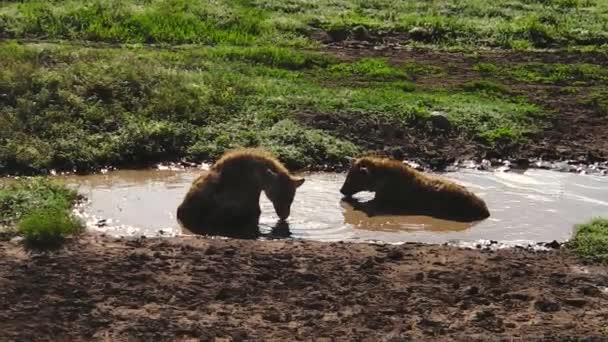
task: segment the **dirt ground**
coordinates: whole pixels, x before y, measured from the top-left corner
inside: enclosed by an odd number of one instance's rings
[[[586,163],[608,160],[608,140],[604,137],[608,129],[608,120],[583,103],[595,85],[591,83],[579,84],[569,88],[577,91],[563,91],[574,84],[544,84],[520,82],[514,79],[483,75],[474,69],[475,63],[488,63],[513,66],[523,63],[537,62],[542,63],[583,63],[608,64],[607,56],[601,54],[560,52],[530,53],[502,51],[478,51],[475,55],[459,52],[444,52],[428,50],[409,50],[354,48],[347,46],[333,46],[325,50],[345,60],[353,60],[365,57],[375,57],[386,58],[395,65],[406,62],[411,62],[440,67],[447,71],[443,74],[420,75],[414,80],[418,89],[457,89],[467,82],[484,79],[505,85],[516,96],[524,96],[531,102],[551,113],[548,123],[552,127],[530,137],[526,143],[487,145],[469,138],[455,131],[445,133],[430,131],[423,125],[412,125],[401,122],[377,122],[364,113],[330,113],[308,112],[299,113],[298,118],[307,125],[331,131],[372,151],[382,151],[399,159],[408,158],[419,159],[439,168],[457,159],[498,159],[523,160],[531,158],[542,158],[546,160],[579,160]]]
[[[291,241],[264,241],[188,238],[117,240],[88,235],[52,253],[26,253],[21,246],[8,242],[0,242],[0,340],[30,341],[39,340],[122,340],[163,341],[197,340],[236,341],[252,340],[383,341],[431,340],[608,340],[608,268],[596,265],[584,265],[562,250],[543,252],[514,249],[497,251],[469,250],[437,245],[407,244],[399,246]]]

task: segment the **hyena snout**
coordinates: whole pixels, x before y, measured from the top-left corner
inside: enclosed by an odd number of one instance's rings
[[[284,221],[285,220],[290,216],[290,206],[288,205],[275,205],[275,210],[280,220]]]

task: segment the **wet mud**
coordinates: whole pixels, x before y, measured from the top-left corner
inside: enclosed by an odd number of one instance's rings
[[[263,241],[196,238],[175,238],[120,240],[88,236],[50,254],[28,254],[20,246],[0,242],[0,340],[92,340],[216,341],[309,340],[323,338],[327,341],[476,340],[580,340],[584,338],[600,341],[607,338],[608,276],[606,267],[583,264],[563,251],[537,252],[515,249],[492,251],[468,250],[436,245],[406,244],[400,246],[302,241]]]

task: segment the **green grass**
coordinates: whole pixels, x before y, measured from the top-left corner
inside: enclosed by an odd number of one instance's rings
[[[557,63],[523,63],[518,65],[508,66],[499,66],[489,63],[476,63],[473,68],[485,76],[507,77],[519,81],[529,83],[551,84],[566,85],[592,83],[597,83],[604,84],[608,83],[608,70],[601,65],[582,63],[565,64]]]
[[[39,248],[44,248],[55,247],[61,244],[67,236],[71,236],[80,233],[83,228],[83,223],[69,213],[70,212],[62,208],[54,207],[35,209],[35,210],[25,215],[20,221],[18,225],[18,233],[24,237],[26,242],[31,246]]]
[[[46,178],[30,178],[7,181],[0,185],[0,226],[6,227],[9,231],[3,231],[1,235],[10,236],[16,233],[22,235],[28,244],[38,247],[48,247],[57,245],[65,236],[74,234],[82,230],[82,223],[72,216],[71,209],[77,198],[77,193],[61,184]]]
[[[482,93],[490,95],[507,95],[505,96],[511,95],[512,92],[505,86],[501,84],[495,82],[484,80],[478,80],[474,81],[470,81],[463,84],[463,89],[469,92],[475,92]]]
[[[582,104],[589,108],[593,110],[596,115],[600,117],[608,117],[608,92],[606,89],[591,92],[582,102]]]
[[[186,48],[173,51],[142,48],[87,48],[48,44],[22,45],[4,42],[0,48],[0,109],[4,114],[0,121],[0,168],[7,172],[15,171],[37,173],[52,169],[87,171],[108,165],[125,166],[144,166],[155,162],[185,158],[195,161],[213,160],[227,148],[239,146],[261,146],[276,152],[289,167],[296,168],[327,164],[339,165],[365,148],[340,138],[330,128],[319,130],[301,125],[298,113],[365,113],[367,118],[376,122],[412,127],[436,110],[444,111],[460,132],[488,145],[521,141],[544,127],[545,111],[520,99],[503,96],[501,86],[485,83],[482,88],[448,92],[444,89],[416,90],[415,85],[404,79],[409,77],[407,72],[380,59],[366,59],[345,63],[323,54],[280,48]]]
[[[575,228],[575,233],[573,238],[567,245],[578,255],[586,259],[608,263],[608,219],[597,218],[587,223],[578,225]]]
[[[406,73],[388,64],[387,60],[381,59],[365,58],[352,63],[342,63],[330,66],[329,71],[336,76],[356,76],[366,78],[378,78],[384,80],[388,78],[395,78],[397,79],[406,77]]]
[[[77,193],[61,184],[45,178],[29,178],[6,181],[5,183],[0,183],[0,223],[7,225],[13,225],[21,219],[26,214],[38,208],[49,207],[57,207],[65,209],[69,209],[77,199]]]
[[[192,43],[216,45],[221,44],[246,46],[263,45],[314,47],[310,32],[320,29],[339,39],[357,35],[360,27],[366,27],[374,36],[379,32],[393,32],[406,37],[405,42],[423,43],[450,47],[465,46],[486,46],[519,49],[564,47],[601,48],[608,43],[608,30],[605,24],[608,17],[608,4],[603,1],[581,0],[550,0],[546,1],[504,0],[489,2],[482,0],[465,0],[461,1],[367,0],[302,1],[298,0],[219,0],[211,2],[200,0],[131,0],[53,1],[34,0],[26,2],[4,1],[0,7],[0,36],[13,38],[72,39],[111,42],[180,44]]]

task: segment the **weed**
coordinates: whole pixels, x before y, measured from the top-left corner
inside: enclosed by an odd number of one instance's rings
[[[590,94],[587,98],[583,100],[583,104],[594,111],[597,116],[604,117],[608,117],[608,93],[604,91],[597,91]]]
[[[510,95],[511,91],[504,85],[489,81],[483,80],[479,80],[477,81],[471,81],[463,84],[463,89],[469,92],[478,92],[487,94],[500,95]]]
[[[69,210],[77,197],[77,193],[61,184],[45,178],[30,178],[28,179],[21,179],[13,181],[9,181],[0,186],[0,225],[5,225],[9,226],[14,224],[27,214],[37,208],[54,207]]]
[[[331,66],[328,70],[336,75],[347,76],[355,76],[371,78],[403,78],[407,75],[405,73],[392,67],[384,59],[379,59],[365,58],[367,59],[362,59],[353,63],[343,63]]]
[[[53,206],[36,209],[23,216],[18,225],[18,233],[24,237],[26,242],[33,247],[42,248],[56,247],[68,236],[76,234],[82,231],[83,225],[78,219],[71,215],[69,211],[64,208]]]
[[[408,62],[403,65],[403,68],[407,75],[413,78],[419,77],[421,76],[440,75],[445,72],[443,68],[432,65],[425,64],[414,62]]]
[[[573,85],[590,83],[595,82],[608,82],[608,71],[600,65],[595,64],[581,63],[566,64],[556,63],[545,63],[534,62],[530,63],[524,63],[512,66],[499,66],[489,63],[476,63],[473,68],[485,76],[506,77],[528,83],[533,83]]]
[[[584,258],[596,261],[608,262],[608,219],[597,218],[587,223],[578,225],[575,228],[574,238],[568,243],[568,247],[572,249],[576,254]]]
[[[495,64],[489,63],[476,63],[473,67],[473,69],[479,72],[484,75],[492,75],[496,73],[500,69]]]

